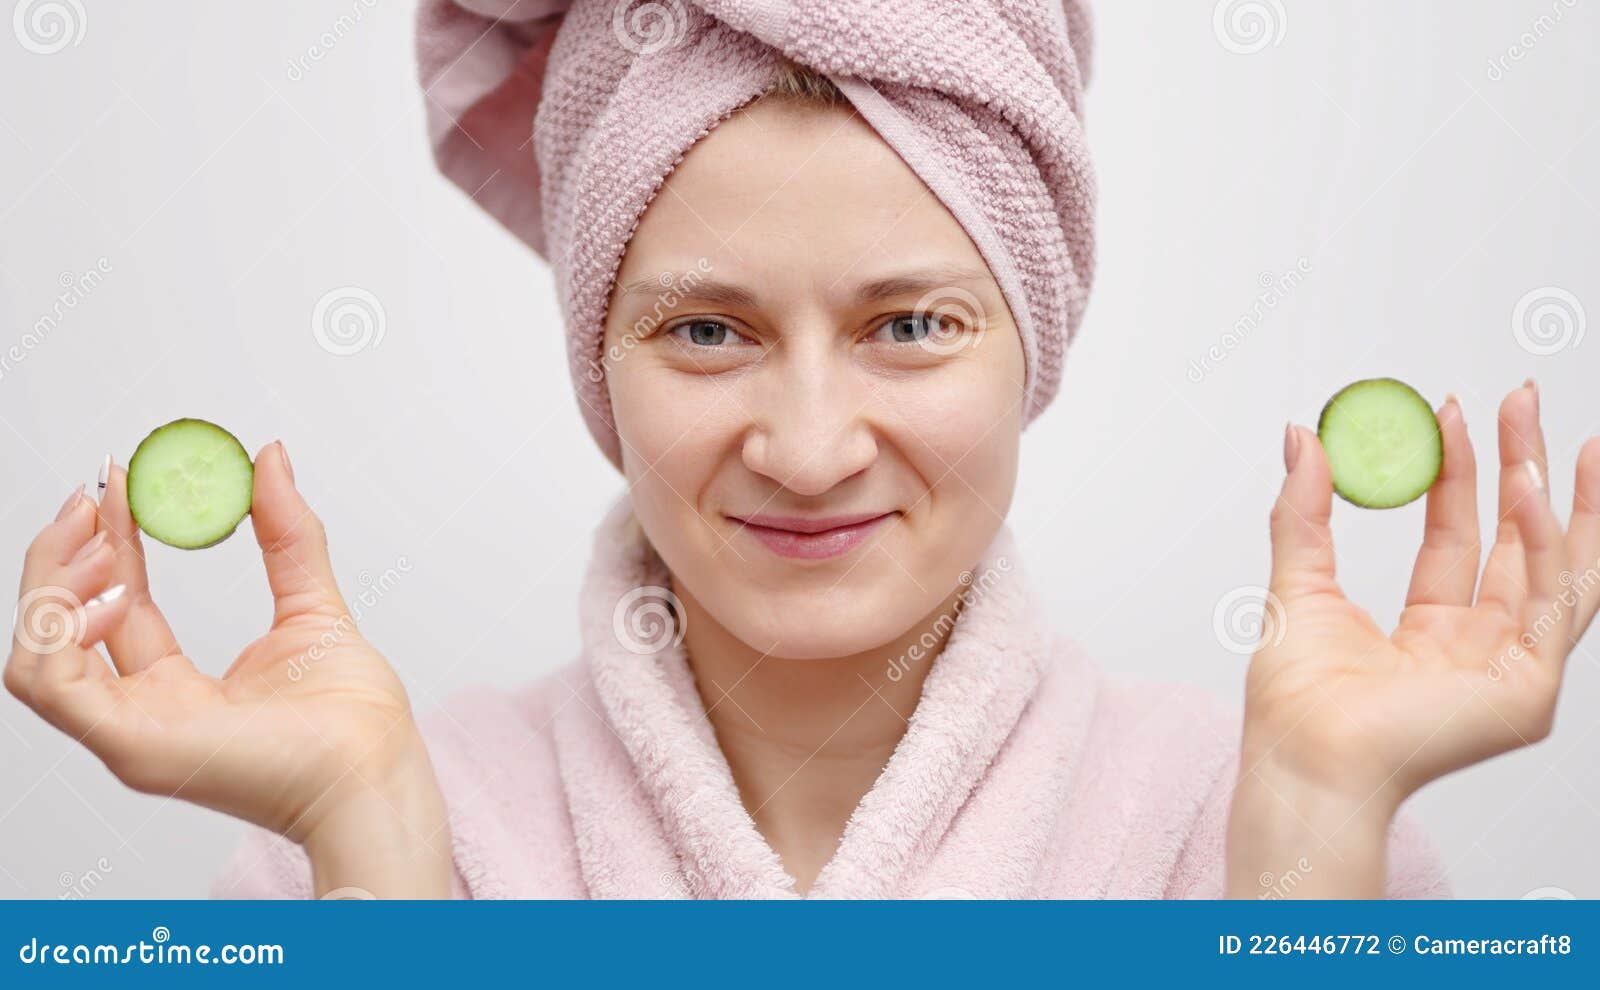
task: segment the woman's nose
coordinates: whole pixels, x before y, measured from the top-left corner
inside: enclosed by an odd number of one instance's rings
[[[808,358],[793,356],[766,375],[749,402],[754,421],[743,443],[742,458],[745,466],[799,495],[818,496],[869,467],[878,455],[878,442],[870,424],[871,391],[860,379],[860,372],[843,357],[818,355]]]

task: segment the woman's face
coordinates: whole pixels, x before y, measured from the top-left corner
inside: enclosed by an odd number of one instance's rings
[[[763,99],[720,125],[690,151],[649,206],[627,250],[610,304],[605,335],[605,370],[635,513],[690,606],[754,649],[791,659],[851,656],[889,643],[939,608],[994,538],[1012,498],[1022,420],[1024,361],[1019,336],[996,282],[962,227],[888,145],[851,110]]]

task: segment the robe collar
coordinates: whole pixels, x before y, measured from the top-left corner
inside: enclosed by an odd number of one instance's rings
[[[606,897],[797,898],[795,884],[745,808],[697,692],[681,639],[666,607],[669,570],[645,538],[625,493],[610,509],[596,534],[580,606],[588,683],[574,687],[574,700],[556,715],[555,728],[582,871],[593,895]],[[941,653],[934,659],[909,726],[878,779],[856,807],[835,852],[808,893],[811,898],[904,897],[919,868],[932,858],[1023,714],[1050,659],[1050,633],[1028,588],[1011,531],[1005,525],[963,581],[963,603]]]

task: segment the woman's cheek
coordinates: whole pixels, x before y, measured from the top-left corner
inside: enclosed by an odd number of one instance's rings
[[[1002,492],[1009,501],[1009,487],[1014,479],[1022,410],[1021,373],[1001,359],[974,356],[951,358],[944,367],[886,383],[877,390],[877,401],[886,404],[880,419],[896,437],[896,445],[928,483],[965,489],[958,477],[989,498],[990,492]]]
[[[636,502],[660,487],[661,497],[670,500],[661,514],[687,513],[700,506],[701,496],[739,454],[739,442],[751,403],[736,380],[719,381],[708,375],[692,374],[660,365],[648,366],[643,362],[612,379],[613,411],[623,446],[625,474],[634,489]]]

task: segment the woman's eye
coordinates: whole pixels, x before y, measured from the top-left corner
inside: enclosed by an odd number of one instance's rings
[[[670,332],[689,343],[698,346],[715,347],[727,344],[743,342],[745,339],[723,323],[706,320],[698,320],[680,324],[672,328]]]
[[[938,317],[930,314],[907,314],[888,319],[876,332],[875,339],[885,340],[893,342],[917,342],[939,332]]]

